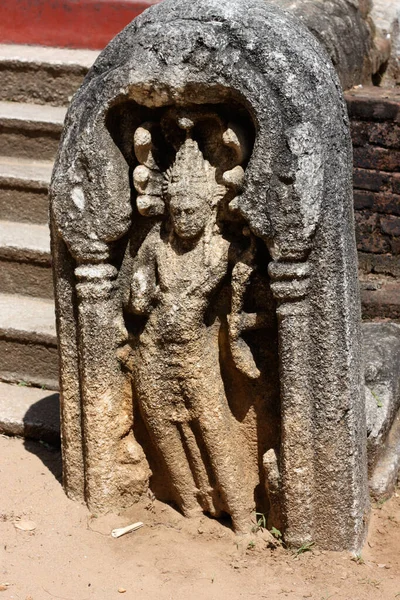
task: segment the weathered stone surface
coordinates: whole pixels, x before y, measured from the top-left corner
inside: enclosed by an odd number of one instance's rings
[[[368,459],[371,491],[375,497],[388,496],[393,491],[397,478],[400,461],[399,456],[400,438],[398,418],[400,406],[400,325],[392,323],[371,323],[363,325],[363,341],[365,369],[367,422],[368,440]]]
[[[360,312],[352,206],[351,149],[348,119],[337,76],[326,54],[299,20],[262,0],[200,0],[165,0],[130,24],[100,55],[70,107],[51,185],[51,211],[62,390],[61,404],[65,486],[71,497],[85,499],[94,511],[131,504],[150,485],[159,498],[175,503],[187,515],[203,510],[211,515],[230,514],[236,531],[249,530],[251,511],[257,508],[282,525],[287,543],[296,546],[312,540],[327,548],[359,548],[363,541],[368,507],[365,410],[361,374],[359,318]]]
[[[322,2],[318,0],[268,0],[276,5],[289,11],[301,19],[308,28],[315,36],[328,53],[339,76],[343,89],[349,89],[356,85],[371,82],[371,75],[375,74],[388,59],[390,52],[390,44],[385,40],[374,37],[376,33],[374,25],[369,16],[372,4],[369,0],[326,0]]]
[[[371,471],[376,463],[380,453],[383,449],[383,443],[393,422],[400,405],[400,326],[393,323],[369,323],[363,325],[363,340],[366,388],[370,391],[366,396],[369,467]]]
[[[384,36],[390,37],[391,47],[391,54],[382,77],[377,83],[386,87],[393,87],[400,82],[400,8],[398,0],[374,0],[371,15],[374,23]]]

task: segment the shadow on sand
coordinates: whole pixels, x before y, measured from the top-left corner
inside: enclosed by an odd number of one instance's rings
[[[54,392],[31,405],[23,417],[24,431],[24,445],[27,451],[37,456],[61,484],[62,477],[62,465],[60,447],[59,394]]]

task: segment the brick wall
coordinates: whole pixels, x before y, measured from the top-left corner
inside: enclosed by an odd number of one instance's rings
[[[385,318],[400,319],[400,90],[374,87],[366,87],[350,91],[346,95],[351,125],[354,153],[354,196],[357,243],[359,254],[360,275],[364,318]]]

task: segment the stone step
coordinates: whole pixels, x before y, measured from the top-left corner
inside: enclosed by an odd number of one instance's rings
[[[58,389],[58,363],[54,308],[54,303],[50,300],[34,298],[12,294],[0,293],[0,380],[8,382],[22,382],[38,386],[44,386],[48,389]]]
[[[0,101],[23,102],[41,104],[50,104],[54,106],[63,106],[69,103],[73,95],[81,84],[85,75],[96,59],[99,53],[91,50],[76,50],[38,46],[0,44],[0,76],[2,83],[0,91]]]
[[[0,156],[0,220],[26,222],[44,224],[48,222],[48,191],[53,165],[52,161],[42,161],[13,157]]]
[[[27,158],[38,160],[53,160],[56,154],[66,112],[66,107],[55,107],[47,105],[27,104],[12,102],[0,102],[0,144],[2,155]]]
[[[0,289],[2,293],[35,296],[46,298],[53,298],[53,286],[51,266],[50,241],[49,229],[47,225],[30,224],[7,221],[0,221]]]
[[[60,446],[59,396],[57,392],[34,388],[21,385],[9,384],[0,382],[0,433],[5,435],[18,436],[43,441],[54,446]]]

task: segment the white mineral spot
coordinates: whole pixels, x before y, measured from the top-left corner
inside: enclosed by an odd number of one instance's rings
[[[84,193],[81,187],[77,186],[73,188],[71,195],[73,201],[79,210],[83,211],[85,206],[85,200]]]
[[[147,286],[146,274],[143,269],[139,269],[134,278],[136,283],[138,284],[138,291],[143,294],[146,290]]]

